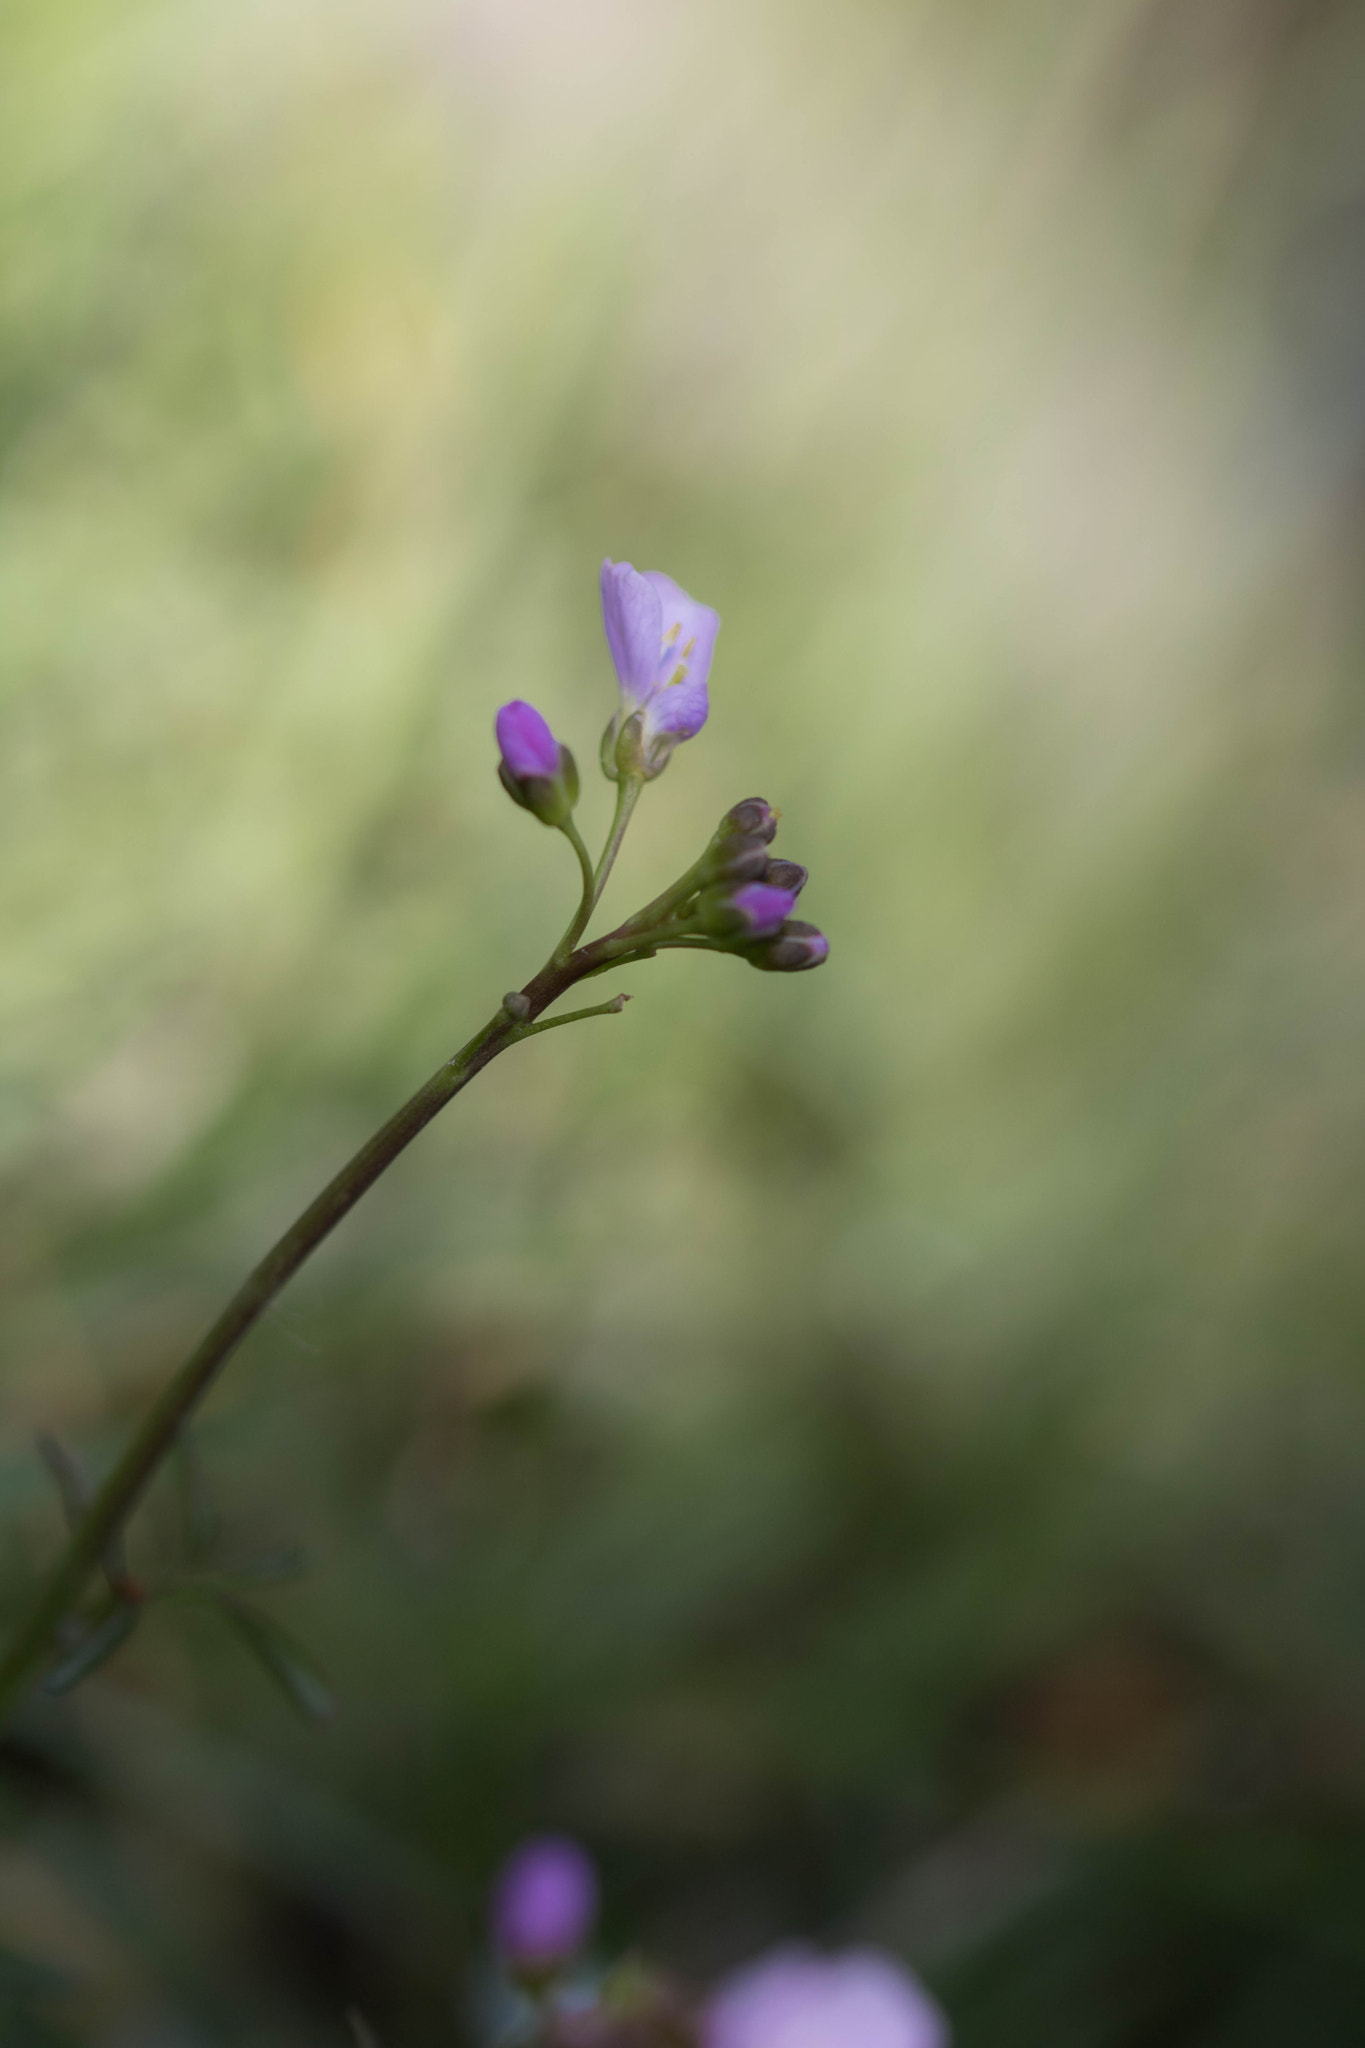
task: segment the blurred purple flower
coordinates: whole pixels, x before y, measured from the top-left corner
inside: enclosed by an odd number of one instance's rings
[[[595,1867],[583,1848],[567,1837],[540,1836],[524,1842],[505,1863],[495,1884],[492,1911],[493,1931],[497,1947],[511,1968],[522,1971],[547,1970],[569,1959],[583,1944],[595,1922],[599,1890]]]
[[[646,773],[658,773],[676,743],[696,735],[705,723],[709,709],[707,683],[720,621],[717,612],[695,601],[668,576],[659,571],[637,572],[631,564],[607,561],[601,567],[601,594],[605,633],[621,689],[621,708],[609,731],[613,739],[621,724],[638,711],[642,716],[641,757]]]
[[[558,774],[560,766],[560,748],[547,721],[533,705],[521,700],[514,700],[501,707],[496,716],[495,731],[502,758],[514,778],[537,777],[551,779]]]
[[[851,1950],[828,1958],[798,1945],[776,1950],[726,1979],[705,2009],[701,2037],[702,2048],[948,2048],[947,2020],[915,1978],[896,1961],[873,1950]]]

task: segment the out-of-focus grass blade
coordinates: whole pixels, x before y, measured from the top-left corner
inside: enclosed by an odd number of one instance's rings
[[[74,2036],[50,2022],[38,2009],[51,1998],[71,1990],[71,1980],[65,1972],[7,1948],[0,1948],[0,2040],[6,2048],[75,2048]]]
[[[350,2008],[345,2016],[356,2048],[380,2048],[379,2039],[365,2018],[358,2010]]]
[[[55,1665],[44,1680],[43,1689],[47,1695],[56,1696],[68,1692],[100,1666],[126,1641],[138,1624],[142,1613],[141,1605],[120,1604],[113,1609],[77,1646]]]
[[[83,1518],[94,1498],[95,1491],[82,1464],[74,1451],[52,1432],[38,1432],[37,1448],[59,1493],[68,1529],[74,1531]],[[127,1557],[122,1531],[116,1529],[106,1542],[102,1554],[103,1567],[112,1584],[127,1576]]]
[[[183,1432],[178,1440],[176,1458],[182,1524],[188,1556],[196,1563],[203,1564],[214,1555],[221,1533],[221,1519],[197,1444],[191,1432]]]
[[[204,1595],[223,1613],[264,1668],[303,1716],[318,1723],[332,1719],[336,1710],[335,1696],[308,1656],[268,1614],[234,1596],[211,1588],[204,1588]]]
[[[53,1433],[41,1430],[36,1437],[37,1448],[59,1494],[68,1528],[74,1530],[89,1506],[93,1495],[86,1474],[74,1452]]]
[[[277,1584],[300,1576],[305,1569],[306,1559],[302,1549],[287,1546],[233,1564],[220,1566],[215,1576],[231,1584],[244,1586]]]

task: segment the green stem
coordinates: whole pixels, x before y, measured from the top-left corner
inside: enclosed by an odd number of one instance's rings
[[[704,886],[706,863],[704,857],[667,889],[619,928],[622,933],[638,933],[654,929],[660,925]]]
[[[600,942],[563,959],[553,957],[523,990],[527,1008],[516,1018],[504,1007],[406,1102],[337,1174],[262,1259],[155,1402],[123,1454],[89,1504],[18,1627],[0,1663],[0,1720],[47,1649],[59,1625],[79,1600],[87,1584],[225,1364],[286,1283],[437,1113],[502,1051],[546,1026],[533,1021],[574,983],[610,961]],[[620,1011],[617,1000],[552,1022]]]
[[[571,816],[564,821],[560,828],[572,846],[578,858],[583,881],[582,897],[578,908],[552,957],[556,959],[567,958],[584,930],[597,900],[596,876],[591,856]]]
[[[619,781],[616,805],[611,830],[594,875],[592,899],[588,915],[600,900],[620,849],[635,806],[644,784],[643,776],[623,776]],[[584,916],[579,932],[586,927],[587,917]]]
[[[609,877],[644,782],[642,776],[621,777],[609,838],[596,868],[571,818],[561,827],[578,856],[584,884],[579,909],[548,963],[519,994],[526,1000],[515,1017],[506,1005],[456,1054],[448,1060],[352,1158],[267,1253],[154,1404],[125,1451],[73,1529],[66,1548],[41,1586],[0,1663],[0,1720],[47,1648],[60,1623],[78,1602],[101,1559],[105,1557],[227,1361],[291,1277],[437,1113],[487,1064],[510,1046],[538,1032],[587,1017],[620,1013],[625,997],[543,1022],[535,1020],[572,985],[629,957],[644,957],[640,927],[656,906],[594,944],[574,951]],[[657,901],[671,904],[681,884]]]

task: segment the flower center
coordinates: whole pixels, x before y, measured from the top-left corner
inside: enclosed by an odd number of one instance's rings
[[[689,662],[696,645],[695,636],[687,641],[678,655],[677,645],[682,629],[681,622],[675,622],[664,635],[660,659],[659,680],[655,687],[664,688],[675,686],[686,680]],[[664,671],[677,655],[677,665],[666,675]]]

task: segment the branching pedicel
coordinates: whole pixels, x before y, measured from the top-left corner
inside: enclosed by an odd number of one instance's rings
[[[350,1160],[260,1262],[158,1400],[98,1492],[87,1493],[71,1455],[50,1442],[46,1455],[58,1475],[72,1531],[66,1548],[41,1586],[0,1664],[0,1714],[46,1661],[48,1691],[62,1691],[102,1663],[131,1633],[150,1596],[211,1598],[307,1711],[325,1711],[326,1693],[273,1624],[218,1576],[148,1590],[129,1575],[121,1552],[124,1528],[159,1468],[186,1440],[186,1426],[226,1361],[288,1280],[428,1122],[493,1058],[539,1031],[623,1009],[625,995],[550,1018],[543,1013],[580,982],[667,950],[723,951],[767,971],[794,972],[817,966],[829,952],[823,933],[790,915],[807,876],[798,864],[769,857],[778,817],[763,799],[742,800],[725,815],[699,859],[671,887],[604,937],[582,944],[642,788],[661,773],[679,744],[700,732],[708,713],[708,677],[720,619],[665,575],[607,561],[600,576],[604,626],[620,686],[620,703],[602,738],[602,767],[619,789],[611,831],[595,866],[573,820],[579,785],[576,762],[532,704],[516,701],[503,706],[496,718],[501,780],[514,800],[569,840],[581,865],[582,899],[550,959]],[[102,1569],[105,1590],[87,1602],[88,1584]]]

